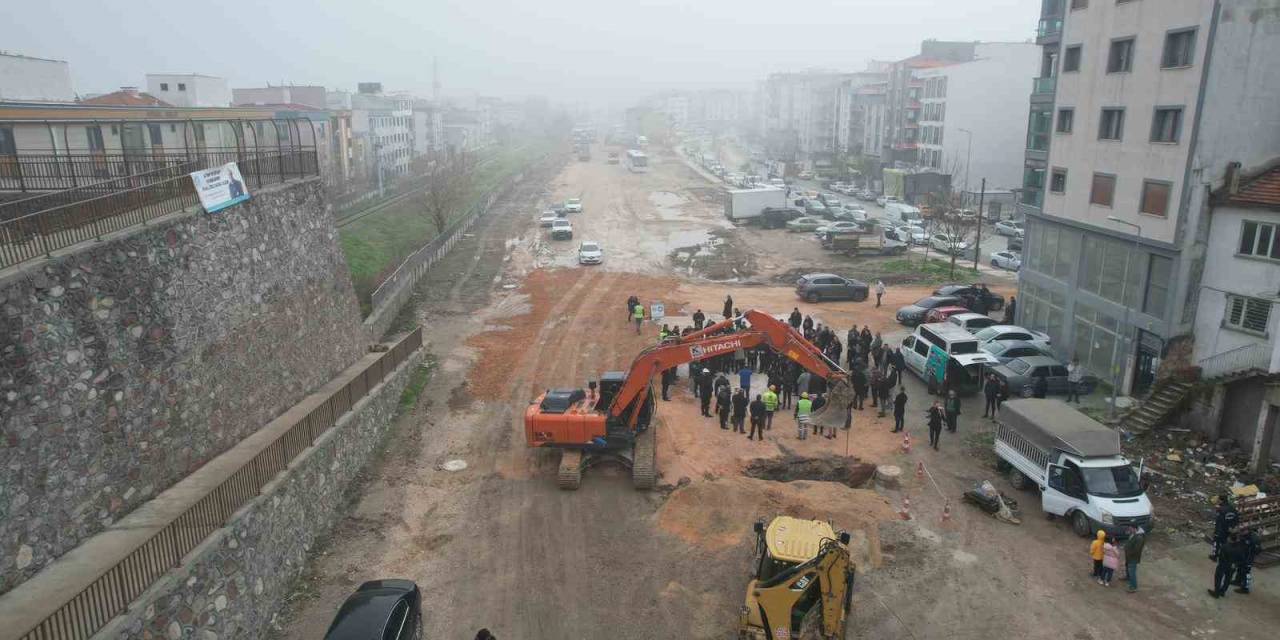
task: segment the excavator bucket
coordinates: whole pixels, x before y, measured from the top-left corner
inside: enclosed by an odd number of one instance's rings
[[[832,377],[828,382],[828,392],[826,396],[826,402],[820,410],[813,415],[812,421],[816,426],[831,427],[841,429],[845,427],[850,415],[849,409],[854,401],[855,397],[852,385],[846,377]]]

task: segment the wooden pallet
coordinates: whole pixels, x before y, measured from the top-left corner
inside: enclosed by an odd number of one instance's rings
[[[1238,528],[1250,527],[1260,540],[1262,549],[1255,561],[1255,566],[1262,567],[1280,563],[1280,495],[1263,498],[1242,498],[1236,504],[1240,516]]]

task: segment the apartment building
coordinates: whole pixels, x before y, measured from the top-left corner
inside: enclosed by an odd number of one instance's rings
[[[1120,394],[1142,395],[1151,387],[1172,338],[1191,335],[1202,290],[1201,277],[1211,262],[1225,258],[1210,242],[1211,192],[1221,189],[1230,167],[1243,167],[1246,174],[1280,154],[1280,80],[1271,61],[1280,59],[1280,39],[1274,36],[1278,15],[1266,0],[1044,0],[1037,42],[1041,47],[1041,71],[1030,101],[1021,210],[1028,218],[1018,306],[1021,324],[1047,332],[1062,356],[1076,357],[1095,375],[1118,384]],[[1195,331],[1197,345],[1209,339]]]
[[[436,106],[432,101],[419,99],[413,101],[413,112],[411,122],[413,133],[413,155],[417,157],[426,156],[442,152],[444,147],[443,111]]]
[[[363,146],[369,155],[369,163],[373,178],[407,175],[413,155],[413,138],[411,126],[412,112],[412,99],[406,96],[392,96],[381,93],[381,83],[361,83],[358,93],[346,95],[330,95],[327,99],[338,103],[349,96],[351,108],[351,128],[353,137],[364,140]]]
[[[150,73],[146,75],[147,93],[169,104],[182,108],[204,107],[223,108],[232,106],[232,93],[225,78],[192,73],[177,74],[167,73]]]
[[[920,122],[924,84],[918,74],[923,70],[974,59],[976,42],[949,42],[933,40],[922,41],[920,54],[888,64],[885,100],[885,123],[880,158],[886,165],[913,166],[919,164]]]
[[[242,88],[232,88],[232,106],[241,106],[290,104],[303,105],[315,108],[326,108],[326,90],[323,86],[305,85],[283,85],[277,86]]]
[[[975,190],[983,178],[991,189],[1012,188],[1020,185],[1023,173],[1026,105],[1032,89],[1032,78],[1040,66],[1040,47],[1031,43],[979,43],[974,46],[974,58],[967,61],[916,69],[913,76],[921,82],[919,94],[917,161],[920,166],[953,175],[951,183],[968,191]]]
[[[874,100],[873,95],[883,97],[884,85],[887,79],[887,73],[873,71],[864,71],[846,75],[837,90],[835,145],[835,152],[855,156],[862,156],[866,149],[866,140],[868,136],[869,108],[878,102],[883,105],[883,100]],[[875,121],[870,119],[871,126],[875,127]]]
[[[805,72],[801,73],[774,73],[766,79],[761,95],[763,102],[761,109],[761,133],[771,157],[789,161],[812,162],[818,154],[830,155],[837,151],[836,141],[838,101],[841,86],[849,74],[829,72]]]

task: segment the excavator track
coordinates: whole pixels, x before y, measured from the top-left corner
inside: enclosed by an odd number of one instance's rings
[[[636,436],[633,451],[632,469],[633,485],[636,490],[651,490],[655,488],[657,475],[656,462],[655,426],[651,426]]]
[[[558,474],[558,487],[563,490],[576,490],[580,487],[582,474],[583,451],[567,449],[562,451]]]

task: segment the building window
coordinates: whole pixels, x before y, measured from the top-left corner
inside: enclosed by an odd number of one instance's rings
[[[1192,28],[1169,32],[1166,36],[1160,67],[1166,69],[1188,67],[1192,65],[1195,47],[1196,29]]]
[[[1172,273],[1172,260],[1168,257],[1152,254],[1149,259],[1148,278],[1143,304],[1143,312],[1162,319],[1166,311]]]
[[[1140,201],[1140,212],[1145,214],[1163,217],[1167,216],[1167,210],[1171,189],[1171,184],[1167,182],[1148,180],[1144,180]]]
[[[168,85],[168,83],[160,83],[160,89],[161,91],[165,91],[167,92],[169,90]]]
[[[1098,138],[1104,140],[1120,140],[1123,134],[1124,112],[1124,108],[1103,108],[1101,114]]]
[[[1073,125],[1074,108],[1060,108],[1058,111],[1056,129],[1056,133],[1072,133]]]
[[[178,86],[178,91],[185,91],[186,87],[185,83],[178,83],[177,88]]]
[[[1048,151],[1049,145],[1049,132],[1051,131],[1053,114],[1051,106],[1034,105],[1030,111],[1027,138],[1027,149],[1034,151]]]
[[[1112,175],[1096,173],[1093,176],[1090,198],[1090,203],[1096,205],[1111,207],[1113,202],[1116,177]]]
[[[1132,66],[1135,43],[1135,38],[1130,37],[1122,39],[1113,40],[1110,47],[1107,66],[1107,73],[1112,73],[1131,72]]]
[[[1271,306],[1271,302],[1264,299],[1233,295],[1226,295],[1226,309],[1224,314],[1223,325],[1229,328],[1266,336]]]
[[[1180,135],[1183,107],[1156,107],[1152,123],[1151,142],[1160,143],[1178,143]]]
[[[1075,45],[1066,47],[1063,54],[1062,72],[1078,72],[1080,68],[1082,53],[1082,45]]]
[[[1054,168],[1051,175],[1050,187],[1049,189],[1051,192],[1060,194],[1065,192],[1066,186],[1067,170],[1060,168]]]
[[[1071,10],[1077,10],[1086,9],[1088,5],[1088,0],[1071,0],[1070,6]]]
[[[1277,225],[1247,220],[1243,222],[1239,250],[1240,255],[1280,260],[1280,238],[1277,238]]]

